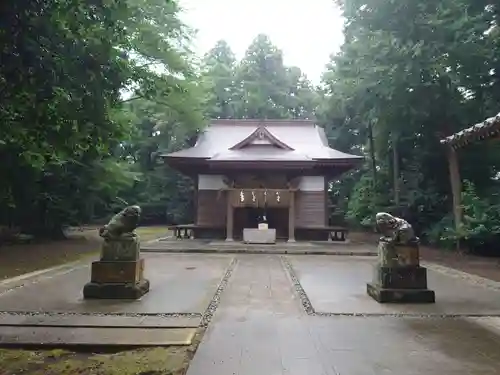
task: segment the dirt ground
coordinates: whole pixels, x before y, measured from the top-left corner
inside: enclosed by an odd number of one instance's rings
[[[200,329],[190,346],[174,346],[162,348],[147,348],[110,353],[99,353],[77,352],[59,349],[49,350],[34,350],[0,349],[0,375],[129,375],[184,375],[190,362],[203,335],[203,330]]]
[[[420,256],[422,260],[436,263],[465,272],[500,282],[500,258],[475,256],[464,253],[457,253],[456,251],[439,249],[425,246],[420,246]],[[351,242],[366,243],[371,243],[376,244],[380,235],[373,233],[351,233],[350,238]]]
[[[453,251],[440,250],[423,246],[420,250],[420,255],[423,260],[434,262],[452,268],[465,272],[496,281],[500,283],[500,258],[488,257],[483,257],[466,254],[459,254]]]
[[[87,258],[95,257],[99,252],[102,239],[98,235],[97,228],[91,227],[86,227],[79,230],[73,230],[69,232],[67,240],[38,243],[31,243],[0,246],[0,280],[43,269]],[[140,236],[142,241],[150,240],[167,234],[167,229],[164,227],[141,227],[136,230]]]

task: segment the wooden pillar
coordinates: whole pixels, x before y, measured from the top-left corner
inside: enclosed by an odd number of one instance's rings
[[[196,177],[194,179],[194,187],[193,206],[193,214],[194,216],[193,221],[196,226],[198,223],[198,207],[199,203],[198,198],[199,178],[199,177],[197,174]]]
[[[226,199],[227,200],[226,205],[227,209],[226,214],[226,241],[230,242],[234,240],[233,238],[234,216],[234,209],[231,203],[231,195],[233,191],[234,190],[227,190]]]
[[[328,188],[329,188],[329,182],[327,176],[324,176],[324,202],[325,218],[324,225],[329,227],[330,223],[330,217],[334,213],[330,211],[330,204]]]
[[[290,196],[288,224],[288,242],[295,242],[295,195],[294,191],[290,191]]]
[[[462,216],[461,197],[462,187],[460,174],[459,170],[458,159],[456,151],[453,147],[449,146],[448,149],[448,157],[450,177],[451,186],[452,190],[453,204],[453,211],[455,226],[456,230],[459,231],[462,221]]]

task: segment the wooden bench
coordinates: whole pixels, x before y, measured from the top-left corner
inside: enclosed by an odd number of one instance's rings
[[[307,240],[318,240],[322,241],[327,240],[342,242],[346,241],[348,232],[348,229],[345,227],[334,226],[334,227],[325,226],[323,227],[297,227],[295,233],[296,231],[296,239]]]
[[[174,237],[177,239],[187,239],[192,238],[193,234],[193,230],[195,226],[194,224],[187,224],[183,225],[179,225],[169,226],[168,229],[173,231],[174,233]]]
[[[225,227],[202,226],[194,224],[184,224],[182,225],[174,225],[169,227],[168,229],[173,231],[175,239],[189,239],[194,238],[207,239],[225,239]]]
[[[342,241],[342,242],[346,241],[348,232],[348,229],[344,227],[333,227],[330,229],[329,238],[333,241]]]

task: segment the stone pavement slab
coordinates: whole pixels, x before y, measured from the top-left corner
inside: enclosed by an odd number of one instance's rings
[[[329,362],[335,370],[334,374],[366,375],[379,374],[417,375],[424,374],[437,375],[444,374],[491,375],[500,373],[500,336],[476,323],[462,318],[427,318],[365,317],[310,317],[309,325],[311,334],[315,339],[318,349],[323,355],[323,360]]]
[[[221,298],[220,304],[188,370],[188,375],[263,374],[281,374],[283,370],[283,359],[288,369],[297,368],[295,355],[305,360],[299,362],[313,371],[319,366],[319,359],[310,340],[308,342],[308,329],[300,320],[304,318],[300,302],[294,293],[292,285],[282,265],[279,257],[270,255],[238,256],[238,262],[227,287]],[[285,332],[297,332],[301,333],[287,337]],[[289,337],[301,339],[291,341]],[[288,350],[283,354],[283,349]]]
[[[202,314],[208,306],[216,291],[220,281],[232,259],[230,256],[208,255],[203,256],[186,254],[146,254],[145,276],[151,281],[151,291],[139,300],[83,300],[82,295],[83,286],[90,280],[90,269],[89,265],[75,267],[61,272],[47,273],[41,276],[15,283],[9,287],[4,285],[4,290],[0,292],[0,311],[44,312],[91,313],[111,314],[116,313],[140,314],[193,313]]]
[[[185,316],[152,316],[148,315],[144,316],[102,315],[92,315],[70,314],[61,313],[57,314],[32,314],[26,313],[18,314],[0,313],[0,326],[29,326],[60,327],[76,327],[99,328],[97,327],[122,328],[195,328],[199,326],[201,321],[201,315]]]
[[[196,328],[156,328],[89,328],[75,327],[71,328],[65,327],[29,327],[7,326],[0,326],[0,345],[73,345],[98,346],[159,346],[182,345],[190,345],[196,332]]]
[[[484,317],[469,318],[420,316],[414,317],[389,315],[375,316],[318,316],[306,314],[292,282],[292,278],[277,255],[239,255],[236,267],[225,291],[221,296],[220,304],[188,370],[188,375],[245,375],[249,374],[346,375],[491,375],[500,373],[500,328],[498,318]],[[361,283],[361,291],[371,275],[370,261],[358,262],[352,257],[345,261],[339,257],[321,257],[305,265],[295,260],[309,258],[300,256],[292,259],[302,271],[301,280],[309,284],[309,291],[314,295],[316,287],[320,290],[315,296],[321,303],[344,300],[353,309],[361,305],[352,305],[354,285]],[[468,297],[470,304],[480,289],[471,289],[473,295]],[[458,280],[445,275],[446,282],[451,285]],[[478,310],[485,311],[480,297]],[[466,283],[456,285],[460,289],[470,286]],[[328,284],[324,288],[315,277]],[[368,310],[363,303],[361,311]],[[329,279],[329,274],[337,274]]]
[[[395,314],[418,315],[500,315],[500,290],[477,285],[467,280],[430,269],[428,271],[428,287],[436,292],[436,304],[379,304],[366,294],[366,283],[371,281],[376,260],[370,257],[322,257],[318,256],[302,257],[289,256],[289,260],[302,287],[309,299],[316,313],[349,314]]]

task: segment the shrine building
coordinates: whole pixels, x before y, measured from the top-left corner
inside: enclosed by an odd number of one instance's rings
[[[190,224],[195,238],[218,238],[230,241],[242,239],[245,228],[257,228],[260,221],[266,221],[268,228],[272,228],[278,240],[328,240],[328,189],[329,181],[357,166],[364,157],[349,154],[330,148],[323,128],[308,120],[231,120],[213,120],[198,138],[195,146],[162,156],[167,165],[192,178],[195,183],[195,211],[194,224]]]

